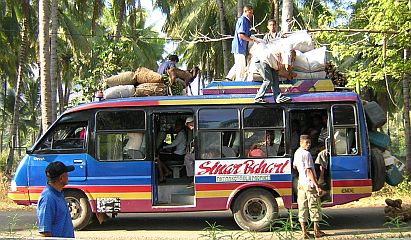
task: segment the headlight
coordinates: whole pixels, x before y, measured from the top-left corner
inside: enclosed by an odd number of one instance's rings
[[[10,186],[10,191],[12,192],[16,192],[17,190],[17,186],[15,180],[12,180]]]

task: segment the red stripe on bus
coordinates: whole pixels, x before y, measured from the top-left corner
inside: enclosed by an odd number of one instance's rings
[[[332,181],[333,187],[351,187],[366,186],[370,186],[372,185],[372,181],[371,179],[368,179],[364,180],[334,180]]]
[[[273,188],[289,188],[293,187],[291,182],[264,182],[258,183],[260,182],[255,182],[253,183],[222,183],[216,184],[218,183],[199,184],[195,184],[195,187],[196,191],[201,191],[222,190],[233,190],[238,188],[241,187],[241,188],[255,186],[261,186]]]

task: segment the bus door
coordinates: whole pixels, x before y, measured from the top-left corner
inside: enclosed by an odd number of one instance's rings
[[[185,156],[187,148],[193,138],[193,131],[188,129],[185,125],[187,118],[193,118],[193,114],[191,109],[187,110],[182,109],[178,110],[162,110],[153,112],[151,119],[152,119],[151,135],[153,139],[152,143],[153,155],[156,159],[152,174],[153,194],[153,205],[160,207],[163,206],[173,206],[194,205],[194,188],[192,178],[188,177],[185,165]]]
[[[67,165],[75,165],[75,170],[69,173],[69,182],[81,182],[86,180],[86,167],[88,155],[87,152],[87,130],[88,132],[87,122],[75,122],[73,123],[57,123],[43,138],[31,152],[29,152],[28,175],[28,185],[31,187],[44,186],[47,182],[44,170],[50,162],[60,161]]]
[[[299,135],[306,135],[310,136],[311,142],[310,153],[313,159],[317,180],[324,191],[324,194],[321,198],[322,201],[331,201],[332,197],[331,184],[332,175],[330,169],[330,144],[329,137],[330,133],[329,114],[326,108],[315,108],[309,109],[305,108],[304,110],[292,110],[290,113],[291,128],[290,145],[292,156],[299,147]],[[293,177],[293,202],[297,203],[298,181],[298,173],[294,170]]]
[[[95,192],[98,212],[107,212],[111,210],[105,207],[107,202],[115,203],[120,202],[119,207],[116,211],[126,212],[151,211],[152,199],[151,177],[153,161],[148,152],[147,144],[149,137],[147,133],[146,114],[144,110],[136,109],[115,109],[113,110],[101,110],[96,113],[95,152],[95,161],[90,161],[88,168],[88,184],[97,186]]]
[[[355,194],[357,190],[361,191],[353,185],[354,181],[360,183],[362,179],[368,179],[368,161],[367,156],[362,156],[360,146],[359,129],[358,118],[355,106],[351,104],[337,104],[332,106],[331,113],[332,131],[330,135],[331,157],[330,163],[331,163],[330,169],[333,176],[334,182],[333,190],[335,195],[343,196],[347,194]]]

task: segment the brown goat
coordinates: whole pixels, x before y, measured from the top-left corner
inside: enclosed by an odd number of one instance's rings
[[[169,86],[172,86],[175,81],[176,78],[182,79],[184,81],[185,85],[184,87],[187,87],[194,79],[197,75],[199,71],[198,67],[194,66],[190,71],[183,70],[176,68],[172,68],[166,71],[169,77]]]

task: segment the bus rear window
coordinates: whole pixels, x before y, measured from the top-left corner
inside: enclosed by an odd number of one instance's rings
[[[145,130],[145,111],[134,111],[130,110],[128,111],[101,111],[97,113],[96,118],[96,129],[99,130]]]

